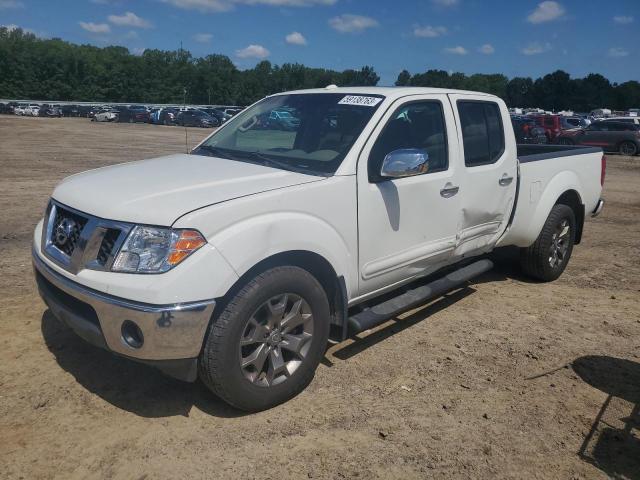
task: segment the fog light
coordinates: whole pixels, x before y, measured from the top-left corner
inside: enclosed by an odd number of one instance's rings
[[[123,322],[121,329],[122,338],[126,344],[133,348],[137,349],[142,347],[144,340],[143,334],[140,328],[133,322],[129,320]]]

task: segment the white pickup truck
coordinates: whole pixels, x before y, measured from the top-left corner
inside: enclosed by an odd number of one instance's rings
[[[153,365],[174,377],[192,381],[199,377],[216,395],[242,410],[262,410],[285,401],[303,390],[311,380],[330,340],[341,341],[460,285],[493,266],[485,254],[500,246],[520,246],[523,272],[544,282],[556,279],[566,267],[574,245],[580,242],[585,218],[601,212],[605,159],[600,148],[556,146],[517,146],[505,103],[495,96],[472,92],[422,88],[328,88],[270,95],[239,114],[188,153],[106,167],[72,176],[59,183],[34,234],[33,259],[39,291],[53,314],[86,340],[122,356]],[[272,120],[286,116],[286,124]]]

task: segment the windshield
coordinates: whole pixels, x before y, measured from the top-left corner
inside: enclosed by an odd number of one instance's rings
[[[275,95],[265,99],[234,117],[225,127],[205,141],[200,147],[194,150],[194,154],[215,156],[232,160],[245,161],[315,175],[330,175],[334,173],[380,104],[384,97],[377,95],[364,96],[329,93],[311,94]]]

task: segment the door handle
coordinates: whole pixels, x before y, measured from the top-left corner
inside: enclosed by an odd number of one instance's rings
[[[444,188],[440,190],[440,192],[441,196],[445,198],[449,198],[457,194],[459,190],[459,186],[454,186],[451,182],[447,182],[444,187]]]
[[[502,186],[506,186],[510,185],[513,180],[513,176],[509,176],[505,173],[499,180],[499,185]]]

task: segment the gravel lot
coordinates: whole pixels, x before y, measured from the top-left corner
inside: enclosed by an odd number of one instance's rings
[[[200,385],[176,382],[149,368],[117,358],[83,343],[54,319],[36,293],[30,263],[31,233],[55,184],[65,176],[91,168],[185,150],[185,129],[146,125],[96,124],[84,119],[49,119],[3,116],[0,120],[0,270],[0,328],[0,478],[229,479],[370,478],[640,478],[640,159],[609,155],[604,214],[587,223],[582,244],[576,248],[567,271],[556,283],[536,284],[522,277],[505,251],[497,268],[466,287],[359,338],[330,348],[309,389],[287,404],[259,414],[246,415],[229,408]],[[193,145],[209,131],[189,129],[189,143]]]

